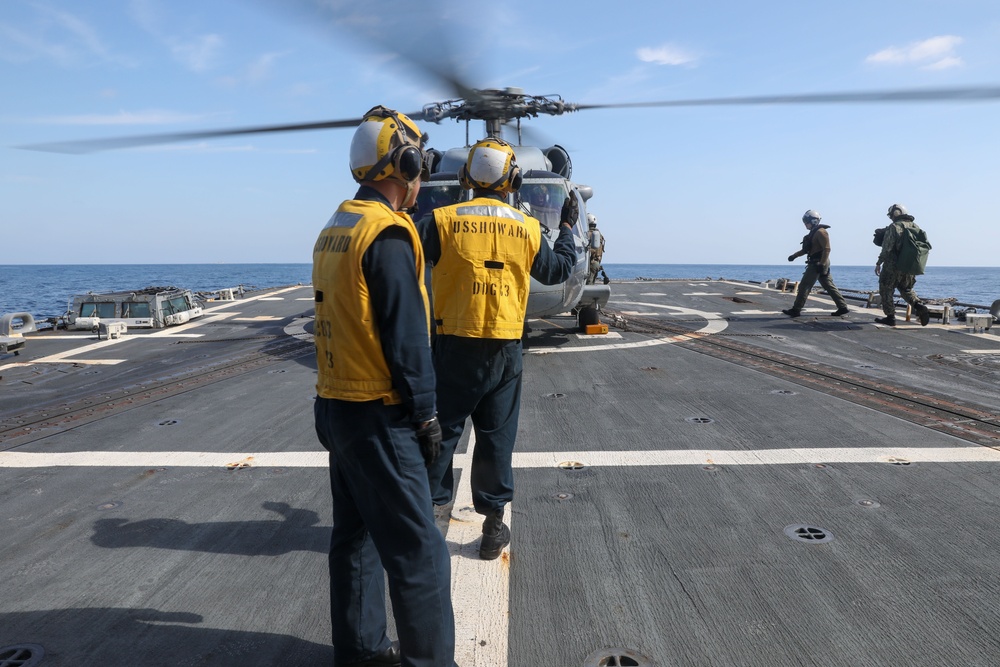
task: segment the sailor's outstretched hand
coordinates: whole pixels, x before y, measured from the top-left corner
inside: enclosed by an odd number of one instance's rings
[[[575,197],[570,194],[563,202],[560,218],[560,223],[566,222],[572,225],[575,225],[579,218],[579,206]]]

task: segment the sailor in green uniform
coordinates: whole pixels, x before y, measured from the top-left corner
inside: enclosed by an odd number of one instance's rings
[[[913,290],[917,276],[901,271],[897,265],[904,227],[913,226],[914,218],[903,205],[894,204],[888,208],[887,215],[893,223],[886,227],[881,246],[881,251],[875,266],[875,273],[879,278],[879,292],[884,317],[876,318],[874,322],[891,326],[896,326],[894,294],[897,289],[902,298],[913,307],[922,326],[926,326],[929,321],[929,311]]]
[[[790,262],[803,255],[807,255],[806,268],[798,286],[796,297],[792,307],[781,311],[790,317],[798,317],[817,279],[836,304],[837,310],[832,313],[833,316],[842,316],[849,312],[846,302],[836,286],[830,273],[830,255],[831,247],[828,231],[829,225],[821,224],[821,215],[816,211],[811,209],[806,211],[802,218],[803,223],[809,231],[801,241],[802,249],[787,257]]]

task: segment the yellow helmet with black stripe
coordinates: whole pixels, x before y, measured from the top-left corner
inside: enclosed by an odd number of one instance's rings
[[[375,181],[392,178],[408,183],[420,178],[424,166],[423,155],[423,144],[425,136],[411,119],[405,115],[382,106],[376,106],[366,113],[352,140],[350,151],[350,169],[356,182]]]
[[[520,168],[518,167],[513,149],[507,142],[495,137],[489,137],[476,143],[470,150],[466,163],[459,169],[459,180],[465,188],[491,190],[504,195],[517,190],[521,184]]]

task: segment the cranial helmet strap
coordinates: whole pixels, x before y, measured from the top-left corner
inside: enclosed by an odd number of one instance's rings
[[[392,152],[390,152],[385,155],[374,165],[369,170],[362,179],[364,181],[369,181],[374,179],[390,162],[392,158]]]
[[[509,174],[505,173],[497,180],[490,185],[487,189],[494,190],[499,190],[501,185],[508,179],[508,175]]]

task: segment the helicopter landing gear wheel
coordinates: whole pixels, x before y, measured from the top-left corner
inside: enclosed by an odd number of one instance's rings
[[[578,326],[581,331],[585,331],[587,326],[600,323],[600,318],[598,308],[591,306],[581,306],[578,311],[577,315],[578,319]]]

